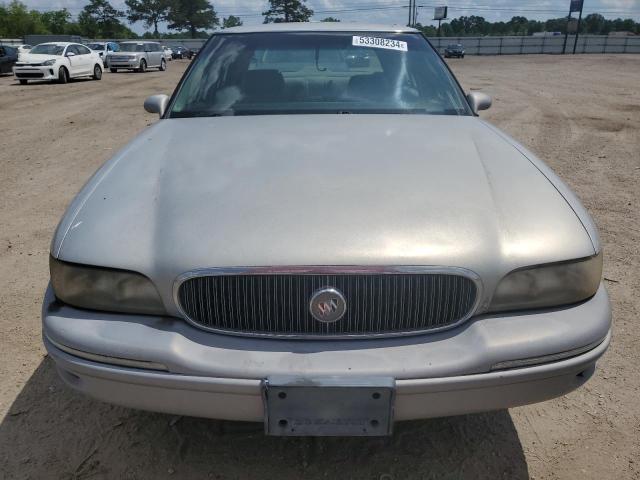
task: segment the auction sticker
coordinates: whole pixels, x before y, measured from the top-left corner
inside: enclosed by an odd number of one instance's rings
[[[377,37],[359,36],[353,36],[352,46],[356,46],[387,49],[407,52],[408,50],[407,42],[386,38]]]

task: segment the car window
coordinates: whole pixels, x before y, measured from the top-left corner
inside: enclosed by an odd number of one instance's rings
[[[5,49],[2,47],[0,47],[0,56],[5,56],[6,54]]]
[[[90,54],[91,52],[88,48],[83,45],[75,45],[76,51],[77,49],[78,54],[83,55]]]
[[[103,44],[95,43],[91,43],[93,44],[88,44],[88,46],[90,49],[100,51],[104,49],[104,45]]]
[[[48,44],[40,44],[32,48],[30,52],[32,54],[58,55],[62,55],[65,49],[64,45]]]
[[[70,45],[67,47],[66,54],[67,55],[70,53],[72,53],[76,55],[79,55],[78,48],[77,50],[76,45]]]
[[[16,55],[17,53],[17,49],[13,47],[7,46],[4,47],[4,48],[7,55]]]
[[[411,113],[465,115],[471,114],[463,93],[438,55],[421,34],[403,33],[324,32],[320,33],[281,32],[283,33],[217,34],[199,54],[176,94],[169,115],[173,117],[311,113]]]
[[[145,50],[145,45],[143,44],[128,43],[124,43],[119,47],[121,47],[121,51],[126,52],[144,52]]]

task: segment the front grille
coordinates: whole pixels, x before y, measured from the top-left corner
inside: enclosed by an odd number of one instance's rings
[[[177,299],[184,314],[194,323],[205,328],[243,334],[309,336],[394,335],[445,328],[460,322],[471,314],[478,294],[476,283],[466,276],[444,273],[366,274],[232,274],[199,276],[185,280],[178,288]],[[309,310],[309,302],[313,294],[324,287],[334,287],[343,293],[347,306],[346,312],[340,320],[333,323],[324,323],[314,319]]]
[[[20,77],[21,78],[41,78],[45,75],[41,72],[27,72],[21,71],[23,72],[16,72],[16,76]]]

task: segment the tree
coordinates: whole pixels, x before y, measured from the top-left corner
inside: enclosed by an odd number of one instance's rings
[[[306,0],[269,0],[270,5],[270,9],[264,12],[264,23],[304,22],[307,22],[313,15],[313,10],[309,9],[305,4]]]
[[[514,35],[527,35],[527,31],[528,21],[526,17],[520,16],[513,16],[507,24]]]
[[[78,18],[78,22],[83,31],[87,35],[94,38],[101,37],[109,37],[114,38],[121,32],[128,29],[121,24],[119,18],[124,17],[124,12],[116,9],[106,0],[90,0],[90,3],[84,7]]]
[[[429,25],[423,25],[419,22],[415,24],[415,28],[421,31],[425,36],[429,37],[433,37],[437,36],[437,28],[433,26]]]
[[[222,27],[225,28],[230,28],[240,26],[244,25],[243,24],[242,20],[240,18],[233,15],[231,15],[228,17],[223,19]]]
[[[17,0],[13,0],[7,7],[2,7],[0,13],[3,17],[0,21],[0,36],[15,38],[24,36],[26,34],[34,34],[47,33],[46,29],[41,20],[39,12],[33,10],[29,11],[25,5]]]
[[[71,13],[65,8],[64,9],[44,12],[40,13],[41,20],[48,32],[52,34],[66,34],[70,26]]]
[[[595,34],[599,33],[602,29],[606,21],[604,17],[601,14],[593,13],[586,16],[583,20],[583,24],[587,33],[591,34]]]
[[[332,17],[327,17],[323,19],[322,18],[321,22],[340,22],[340,19]]]
[[[144,24],[145,28],[154,28],[154,35],[156,38],[159,34],[158,29],[158,24],[166,20],[170,4],[170,0],[126,0],[125,2],[128,8],[127,13],[127,20],[132,23],[142,21]]]
[[[177,30],[187,30],[191,33],[191,38],[196,38],[199,29],[212,29],[219,24],[219,20],[213,6],[206,0],[172,0],[167,15],[167,19],[170,23],[167,28]]]

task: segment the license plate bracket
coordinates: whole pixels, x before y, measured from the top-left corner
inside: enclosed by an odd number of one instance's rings
[[[262,388],[265,411],[265,434],[277,436],[383,436],[392,434],[395,393],[395,379],[390,377],[364,377],[356,378],[330,377],[307,378],[284,376],[275,376],[264,379]]]

